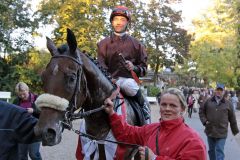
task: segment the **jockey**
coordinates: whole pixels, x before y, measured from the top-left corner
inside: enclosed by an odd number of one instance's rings
[[[110,16],[110,20],[113,30],[110,36],[105,38],[98,43],[98,60],[101,66],[111,73],[114,79],[116,79],[116,84],[120,86],[121,91],[127,96],[132,97],[136,100],[140,106],[146,120],[150,118],[149,111],[143,96],[140,90],[139,86],[137,82],[139,81],[138,77],[145,76],[147,69],[147,54],[143,45],[137,40],[131,36],[127,34],[127,29],[130,24],[131,20],[130,12],[128,8],[124,6],[116,6],[112,11]]]

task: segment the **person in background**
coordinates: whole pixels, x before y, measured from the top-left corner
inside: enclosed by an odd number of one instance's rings
[[[21,107],[26,110],[29,114],[33,115],[35,118],[39,118],[40,112],[36,107],[34,103],[37,97],[37,95],[29,91],[29,88],[27,84],[23,82],[19,82],[16,86],[15,89],[16,95],[17,93],[17,98],[12,103]],[[19,154],[19,160],[27,160],[28,158],[28,152],[30,157],[33,160],[41,160],[40,147],[41,143],[39,142],[34,142],[36,143],[28,144],[19,144],[18,150]]]
[[[197,89],[193,89],[193,94],[192,95],[194,98],[193,111],[195,113],[197,113],[200,107],[199,103],[200,93],[198,89],[196,88]]]
[[[37,122],[37,118],[34,117],[30,114],[24,109],[20,107],[0,100],[0,160],[17,160],[19,159],[18,148],[18,144],[21,143],[31,143],[36,142],[41,140],[41,137],[36,137],[34,133],[34,126],[35,126]]]
[[[215,93],[212,98],[207,99],[204,103],[200,108],[199,114],[201,122],[205,127],[205,134],[206,132],[209,147],[209,151],[208,152],[210,160],[224,160],[225,155],[224,154],[224,148],[226,140],[228,133],[228,126],[229,122],[233,135],[239,134],[239,130],[237,124],[236,118],[231,102],[227,100],[223,97],[224,93],[224,88],[225,88],[223,84],[217,83],[216,90],[215,88]]]
[[[139,85],[139,77],[145,76],[147,71],[147,54],[144,46],[137,40],[133,37],[127,34],[127,30],[131,22],[131,16],[130,12],[128,8],[124,6],[116,6],[112,11],[110,17],[110,21],[113,29],[113,33],[108,37],[107,37],[102,40],[97,44],[98,48],[98,61],[101,66],[109,72],[116,81],[116,84],[120,86],[121,91],[127,96],[134,98],[138,103],[142,112],[146,120],[150,119],[150,112],[144,97],[141,92]]]
[[[189,92],[187,99],[188,111],[188,117],[191,118],[192,116],[193,106],[195,102],[195,100],[193,96],[193,90],[190,89]]]
[[[224,99],[225,97],[225,100],[230,101],[230,92],[226,90],[225,89],[223,96]]]
[[[234,110],[235,112],[238,105],[239,101],[237,95],[236,97],[236,92],[234,91],[230,93],[232,94],[231,95],[230,100],[232,104]]]
[[[191,128],[186,124],[185,125],[183,116],[187,108],[187,104],[185,98],[183,94],[179,89],[173,88],[169,88],[161,93],[158,101],[160,108],[160,115],[161,117],[158,123],[154,123],[145,125],[141,127],[128,125],[125,121],[121,116],[116,114],[113,108],[113,102],[108,97],[104,102],[106,106],[105,110],[109,117],[111,128],[114,135],[117,140],[123,142],[137,144],[142,146],[138,148],[142,160],[148,159],[150,160],[173,159],[207,160],[206,146],[203,141],[200,137],[198,133]]]
[[[208,92],[208,89],[206,88],[205,88],[201,89],[201,90],[198,102],[200,107],[201,107],[208,98],[210,98],[210,96]]]

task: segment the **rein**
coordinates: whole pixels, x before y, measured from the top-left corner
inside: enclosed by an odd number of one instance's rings
[[[73,114],[75,108],[76,109],[77,109],[76,105],[77,101],[77,92],[80,90],[77,90],[81,88],[79,87],[81,87],[79,83],[80,79],[81,78],[79,78],[81,74],[82,76],[82,71],[81,67],[79,67],[78,71],[77,72],[77,80],[73,95],[70,101],[69,106],[67,109],[69,111],[67,111],[70,116]],[[76,63],[80,66],[81,66],[82,66],[82,62],[78,59],[74,58],[70,56],[64,55],[56,55],[51,58],[66,58],[70,59]],[[66,118],[66,115],[65,116]]]
[[[81,86],[80,83],[80,75],[82,75],[82,69],[79,69],[82,67],[79,67],[78,71],[77,72],[77,80],[73,95],[70,101],[69,102],[69,107],[65,110],[67,110],[65,114],[64,119],[64,120],[60,122],[63,124],[63,128],[66,128],[73,131],[75,133],[80,136],[86,137],[92,140],[95,140],[99,142],[108,142],[116,144],[128,146],[133,148],[134,149],[130,152],[128,157],[134,157],[138,150],[138,147],[140,147],[140,145],[122,142],[118,141],[114,141],[105,139],[99,139],[96,137],[92,135],[86,133],[80,132],[80,130],[73,129],[72,120],[81,119],[94,113],[98,112],[102,110],[107,107],[104,105],[100,106],[102,107],[97,108],[84,112],[81,109],[78,113],[74,113],[75,110],[73,109],[77,109],[76,102],[77,104],[77,94]],[[82,62],[78,59],[65,55],[54,55],[56,56],[52,56],[52,58],[69,58],[80,66],[81,66],[82,66]],[[118,86],[116,87],[114,87],[113,91],[110,97],[108,97],[112,100],[116,99],[118,92],[119,94],[120,89]],[[123,104],[118,104],[121,105]]]
[[[119,141],[115,141],[103,139],[99,139],[96,137],[92,135],[85,133],[82,132],[78,130],[73,128],[73,126],[66,123],[64,122],[60,122],[64,124],[64,125],[68,125],[70,130],[71,130],[75,133],[80,136],[86,137],[92,140],[100,141],[104,141],[112,143],[124,145],[132,147],[140,147],[140,145],[129,143],[127,143]]]
[[[66,123],[71,123],[72,120],[75,119],[83,118],[84,115],[78,115],[74,114],[74,110],[77,109],[77,94],[80,89],[81,85],[80,84],[80,76],[82,75],[82,71],[81,67],[79,67],[78,71],[77,72],[77,79],[76,84],[75,86],[73,95],[70,101],[69,102],[69,107],[65,110],[67,110],[65,114],[65,118],[64,121],[68,122]],[[83,66],[82,65],[82,61],[81,63],[80,59],[77,59],[70,56],[64,55],[56,55],[52,56],[52,59],[55,58],[67,58],[73,61],[79,65],[79,66]]]
[[[80,77],[82,74],[82,69],[79,69],[82,67],[79,67],[79,68],[77,72],[77,80],[73,95],[70,101],[69,102],[69,107],[65,110],[67,110],[65,114],[65,119],[64,121],[68,122],[66,123],[71,123],[71,121],[77,119],[81,119],[85,117],[90,115],[91,114],[98,112],[104,109],[106,107],[102,106],[101,107],[94,109],[90,110],[85,112],[81,111],[78,113],[74,113],[75,109],[77,109],[77,94],[80,89],[81,85],[80,84]],[[66,55],[55,55],[51,57],[53,58],[51,59],[56,58],[67,58],[73,61],[79,65],[79,66],[82,66],[83,63],[81,62],[79,58],[74,58],[70,56]],[[120,87],[114,87],[112,94],[109,98],[114,99],[115,99],[120,89],[118,88]],[[88,57],[92,62],[93,60]],[[104,71],[105,73],[106,75],[106,71]],[[93,63],[95,63],[94,61]],[[107,78],[109,78],[108,76]]]

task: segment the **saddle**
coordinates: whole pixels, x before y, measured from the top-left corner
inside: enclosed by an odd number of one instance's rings
[[[142,107],[141,107],[137,101],[134,97],[127,96],[125,95],[122,92],[117,96],[114,107],[115,112],[117,112],[120,106],[125,105],[125,107],[131,107],[134,112],[134,113],[136,117],[136,121],[138,121],[134,125],[138,126],[142,126],[146,124],[147,124],[145,120],[145,119]]]

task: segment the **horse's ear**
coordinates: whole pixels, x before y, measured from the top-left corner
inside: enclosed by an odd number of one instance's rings
[[[77,54],[75,52],[77,47],[77,43],[76,38],[73,32],[68,28],[67,29],[67,41],[70,51],[71,54]]]
[[[54,43],[50,38],[46,37],[47,41],[47,47],[51,54],[53,56],[58,54],[57,48]]]

